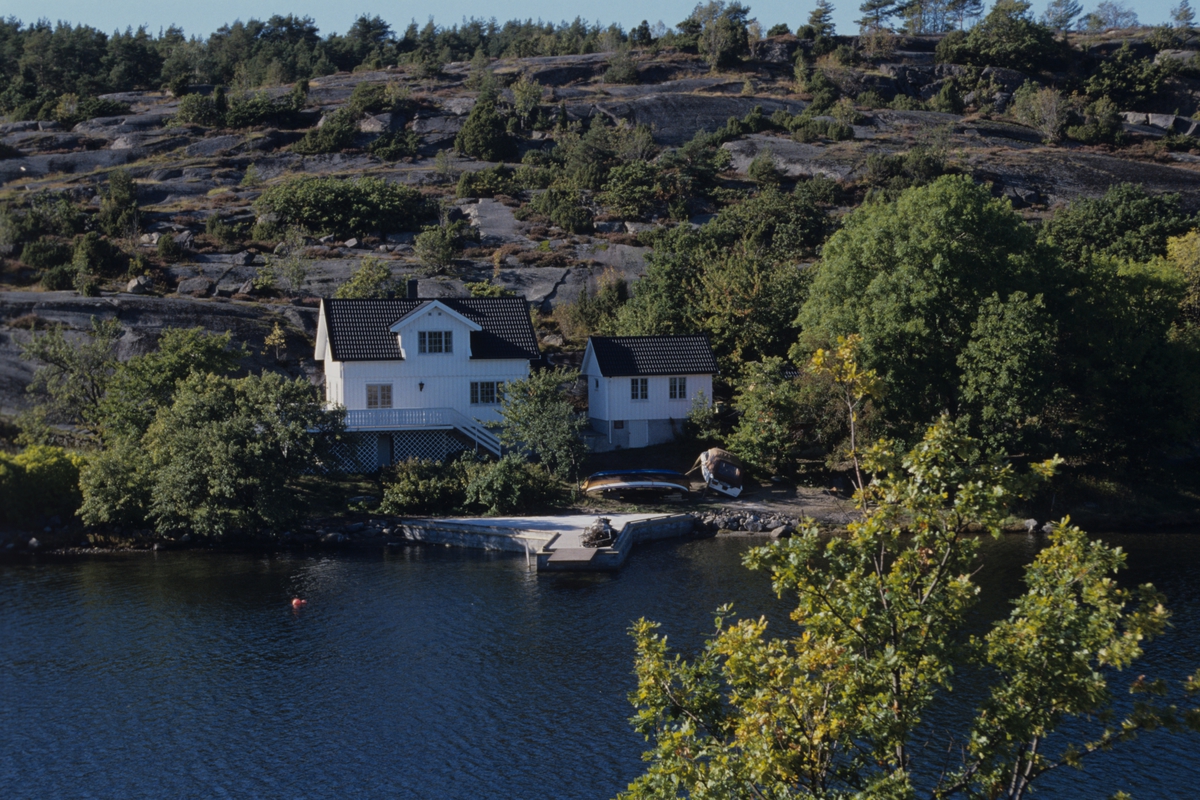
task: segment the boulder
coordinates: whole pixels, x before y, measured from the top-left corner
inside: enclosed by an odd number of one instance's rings
[[[132,294],[143,294],[151,287],[153,282],[151,277],[146,275],[142,275],[130,280],[125,287],[125,291]]]
[[[1169,131],[1175,129],[1176,116],[1169,114],[1147,114],[1147,125]]]
[[[345,247],[353,249],[359,247],[360,241],[356,238],[349,238],[344,244]]]
[[[196,277],[180,281],[177,288],[177,292],[182,295],[188,295],[198,297],[209,296],[213,292],[214,283],[211,279],[203,277]]]
[[[360,132],[367,133],[386,133],[402,129],[404,124],[404,116],[388,112],[378,114],[368,115],[358,122],[357,127]]]
[[[175,240],[176,244],[185,249],[191,249],[194,244],[194,233],[190,230],[185,230],[175,235]]]

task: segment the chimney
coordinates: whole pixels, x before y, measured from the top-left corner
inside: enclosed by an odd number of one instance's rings
[[[418,279],[409,279],[407,282],[407,299],[419,299],[419,291],[418,287],[419,283]]]

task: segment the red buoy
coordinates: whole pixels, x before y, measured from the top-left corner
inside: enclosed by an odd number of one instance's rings
[[[299,608],[307,605],[307,601],[303,599],[299,598],[294,598],[292,601],[292,608]]]

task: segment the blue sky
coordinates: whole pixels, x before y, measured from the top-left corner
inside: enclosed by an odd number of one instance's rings
[[[7,0],[0,2],[0,14],[30,22],[40,17],[88,24],[107,31],[145,24],[154,33],[172,23],[182,26],[187,33],[206,35],[228,21],[291,13],[313,17],[323,33],[344,32],[360,13],[378,14],[400,31],[412,19],[423,25],[432,13],[438,25],[451,25],[466,17],[529,18],[559,21],[580,16],[589,21],[618,22],[628,29],[644,19],[672,25],[689,15],[696,0],[670,0],[654,3],[619,0],[568,3],[552,0],[440,0],[437,4],[361,1],[351,6],[322,0],[208,0],[185,3],[174,2],[148,3],[143,0],[41,0],[21,4]],[[811,0],[796,3],[774,0],[749,3],[753,16],[766,26],[784,21],[793,28],[803,23],[815,2]],[[1158,24],[1168,21],[1169,11],[1179,0],[1127,0],[1126,5],[1136,10],[1143,24]],[[838,33],[853,33],[859,0],[841,2],[833,0]],[[1049,0],[1034,0],[1034,9],[1039,15]],[[1086,10],[1093,9],[1099,0],[1081,0]],[[1193,7],[1200,10],[1200,2],[1192,2]]]

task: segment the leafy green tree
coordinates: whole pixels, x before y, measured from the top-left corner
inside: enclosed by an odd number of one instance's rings
[[[1011,106],[1011,112],[1018,122],[1033,128],[1041,135],[1044,142],[1050,144],[1058,140],[1067,121],[1070,109],[1067,100],[1056,90],[1050,87],[1039,87],[1031,82],[1026,82],[1014,93]]]
[[[529,452],[536,456],[552,475],[563,480],[571,480],[577,477],[579,467],[586,452],[580,433],[587,425],[586,419],[576,411],[564,394],[563,387],[574,383],[578,378],[578,372],[563,368],[533,371],[527,379],[505,383],[500,406],[500,439],[504,448]]]
[[[1081,754],[1109,748],[1156,729],[1200,728],[1200,709],[1180,710],[1155,700],[1141,702],[1128,717],[1115,712],[1110,668],[1126,668],[1141,656],[1143,644],[1163,632],[1169,615],[1153,587],[1122,589],[1110,576],[1123,565],[1123,555],[1064,523],[1026,571],[1027,590],[1014,604],[1011,615],[966,649],[961,645],[980,591],[976,581],[980,537],[967,534],[976,527],[997,536],[1009,504],[1035,483],[964,435],[962,427],[942,418],[907,455],[882,442],[868,453],[864,465],[876,478],[856,496],[862,517],[848,526],[848,536],[828,538],[811,525],[790,539],[750,552],[746,565],[769,571],[776,594],[796,598],[791,618],[799,630],[772,633],[766,618],[734,620],[729,606],[717,610],[716,631],[692,659],[673,653],[656,623],[641,619],[631,629],[637,648],[634,728],[650,740],[647,770],[622,797],[785,798],[903,798],[916,796],[919,785],[933,797],[1024,797],[1041,776],[1061,765],[1078,765]],[[952,686],[964,663],[985,667],[993,685],[978,714],[951,740],[969,747],[928,745],[928,731],[918,732],[932,703]],[[1052,460],[1033,467],[1038,478],[1053,472]],[[1137,679],[1134,692],[1156,685]]]
[[[189,328],[169,328],[163,331],[154,351],[131,358],[116,365],[98,407],[97,415],[106,443],[125,437],[141,438],[159,410],[171,406],[178,383],[194,373],[228,375],[238,370],[241,360],[249,353],[245,346],[232,346],[232,333],[210,334],[199,327]]]
[[[123,331],[117,319],[102,320],[93,317],[85,338],[80,341],[69,340],[62,329],[56,327],[41,335],[32,337],[22,348],[21,358],[41,362],[27,390],[36,395],[40,406],[47,411],[51,422],[79,426],[92,435],[99,433],[101,426],[100,407],[116,362],[116,344]]]
[[[384,299],[393,296],[396,290],[396,280],[392,277],[390,268],[383,260],[373,257],[366,257],[360,264],[347,281],[338,287],[334,294],[336,299]]]
[[[1170,194],[1153,196],[1138,184],[1123,183],[1112,186],[1101,198],[1079,198],[1057,212],[1042,228],[1041,238],[1058,249],[1070,261],[1077,264],[1094,255],[1106,255],[1145,262],[1154,256],[1165,254],[1168,238],[1185,233],[1195,225],[1195,218],[1183,212],[1178,195]]]
[[[1029,438],[1043,437],[1048,421],[1041,418],[1061,385],[1050,377],[1056,375],[1056,344],[1059,340],[1058,321],[1047,315],[1042,296],[1029,297],[1024,292],[1015,292],[1003,301],[997,293],[984,300],[973,326],[971,338],[957,360],[961,371],[961,410],[970,415],[981,438],[994,448],[1033,446]]]
[[[15,525],[26,525],[42,518],[53,516],[70,517],[78,509],[81,502],[79,479],[82,456],[68,452],[62,448],[44,445],[33,445],[14,455],[0,452],[0,523]]]
[[[794,325],[795,315],[803,302],[809,285],[808,277],[794,265],[778,265],[739,248],[716,257],[706,267],[699,281],[700,294],[697,300],[696,315],[701,330],[708,331],[724,375],[737,375],[741,365],[769,355],[779,355],[785,352],[798,333]]]
[[[755,470],[768,475],[784,474],[793,470],[799,452],[805,444],[806,423],[805,406],[802,386],[795,376],[788,376],[788,363],[780,357],[768,357],[761,361],[744,364],[733,403],[739,415],[737,424],[726,440],[727,447]]]
[[[907,436],[944,411],[955,412],[961,378],[958,357],[968,343],[983,301],[996,293],[1006,298],[1014,292],[1045,286],[1048,297],[1064,279],[1052,258],[1006,201],[998,200],[966,177],[946,177],[903,193],[896,202],[867,204],[846,218],[843,227],[826,243],[810,295],[798,316],[803,335],[792,359],[803,364],[808,354],[844,335],[861,334],[863,367],[878,371],[883,387],[878,403],[883,418]]]
[[[545,91],[543,86],[537,81],[521,76],[510,88],[513,94],[514,100],[513,108],[523,127],[528,127],[533,115],[538,109]]]
[[[436,270],[443,270],[452,265],[455,257],[462,251],[461,240],[468,226],[463,220],[452,224],[428,226],[415,238],[414,251],[423,266]]]
[[[279,530],[303,511],[296,501],[294,482],[318,463],[322,438],[311,431],[331,433],[341,429],[337,413],[326,411],[312,386],[302,379],[289,381],[273,373],[238,379],[194,372],[178,386],[171,407],[161,409],[142,440],[153,474],[153,489],[147,514],[160,534],[186,531],[208,537]]]

